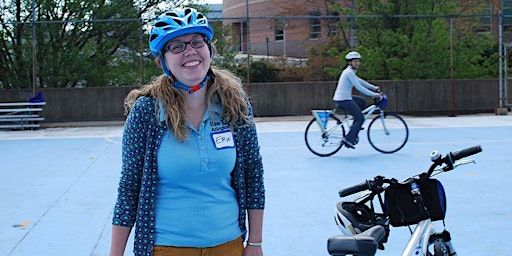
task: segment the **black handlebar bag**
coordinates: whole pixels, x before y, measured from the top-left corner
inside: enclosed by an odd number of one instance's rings
[[[419,185],[419,187],[422,199],[425,207],[421,207],[421,203],[415,202],[413,194],[411,192],[411,183],[402,184],[400,183],[391,184],[385,192],[385,207],[390,220],[390,224],[395,227],[406,226],[416,224],[423,220],[430,218],[433,221],[445,219],[446,209],[446,196],[442,183],[435,179],[418,179],[414,181]]]

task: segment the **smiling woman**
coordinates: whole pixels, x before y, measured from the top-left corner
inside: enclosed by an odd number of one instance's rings
[[[206,46],[206,40],[209,40],[200,34],[195,33],[177,37],[169,42],[164,48],[164,58],[167,66],[178,82],[179,81],[190,88],[187,88],[195,92],[207,83],[203,83],[203,79],[207,79],[207,73],[211,64],[210,50]]]
[[[215,49],[212,43],[214,32],[203,14],[192,8],[179,8],[164,13],[157,18],[150,32],[149,46],[163,73],[151,83],[129,93],[124,102],[128,116],[124,127],[122,150],[122,169],[113,219],[111,255],[123,255],[131,229],[136,223],[134,255],[202,255],[205,251],[211,256],[261,256],[263,211],[265,202],[265,194],[263,180],[263,169],[252,110],[239,79],[228,71],[215,69],[211,64]]]

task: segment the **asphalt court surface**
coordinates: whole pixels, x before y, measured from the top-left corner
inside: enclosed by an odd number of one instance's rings
[[[264,251],[267,256],[292,256],[327,255],[326,242],[329,237],[340,233],[333,220],[335,204],[339,201],[337,193],[339,189],[356,184],[378,175],[404,179],[429,167],[429,154],[433,148],[443,153],[479,144],[485,151],[473,157],[477,164],[466,165],[437,177],[446,189],[448,206],[446,224],[459,255],[509,255],[507,247],[512,233],[512,189],[510,185],[512,165],[510,158],[512,151],[512,116],[472,115],[468,116],[419,118],[404,116],[410,128],[410,139],[402,151],[392,154],[382,154],[370,147],[362,131],[360,142],[354,150],[344,149],[331,157],[321,158],[309,152],[305,146],[303,133],[310,117],[256,118],[265,171],[265,181],[267,197],[264,224]],[[0,223],[0,255],[108,255],[112,212],[120,171],[120,157],[122,126],[67,128],[51,128],[29,131],[0,131]],[[377,255],[399,255],[409,236],[408,228],[392,228],[385,251],[379,251]],[[126,255],[131,255],[132,244],[130,240]]]

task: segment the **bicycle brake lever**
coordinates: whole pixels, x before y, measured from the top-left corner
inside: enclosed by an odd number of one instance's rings
[[[462,160],[459,160],[455,161],[454,165],[453,163],[454,167],[454,168],[458,166],[472,163],[476,164],[476,161],[471,159],[466,159]]]
[[[436,172],[448,172],[458,167],[458,166],[467,164],[472,163],[476,163],[476,161],[475,160],[471,160],[465,159],[463,160],[459,160],[455,161],[453,165],[451,166],[446,165],[442,167],[438,168],[435,169],[433,173]]]

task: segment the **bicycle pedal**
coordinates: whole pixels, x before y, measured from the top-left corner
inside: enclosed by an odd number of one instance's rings
[[[355,149],[356,148],[352,145],[347,144],[349,143],[344,143],[344,146],[351,149]]]
[[[348,148],[355,149],[354,144],[353,144],[348,141],[344,139],[343,138],[342,142],[344,146]]]

